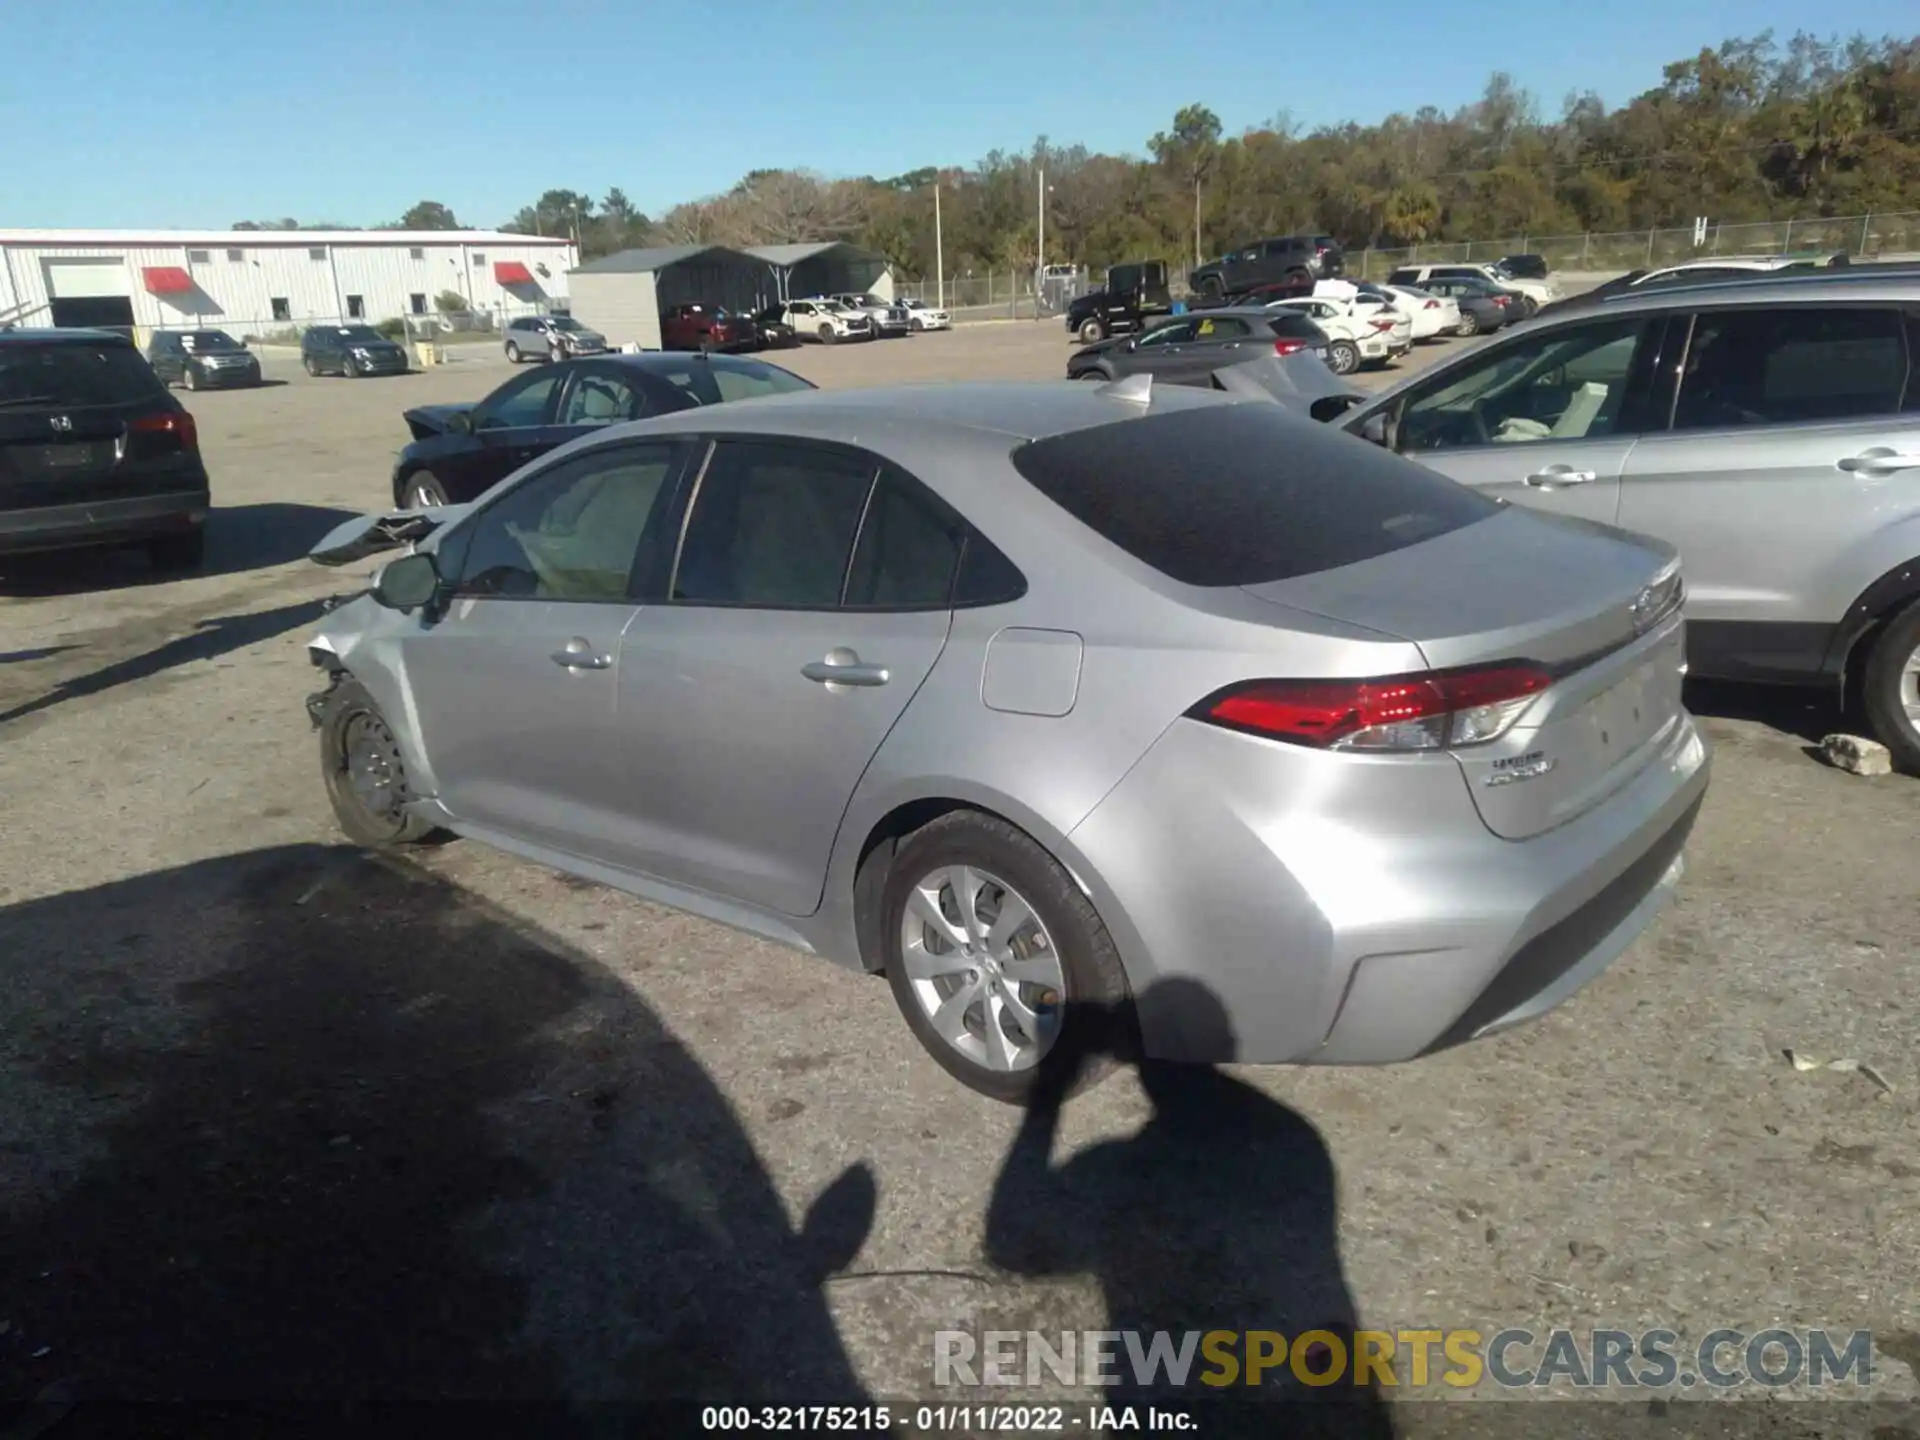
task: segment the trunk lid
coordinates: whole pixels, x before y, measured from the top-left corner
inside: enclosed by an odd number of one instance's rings
[[[1398,636],[1416,644],[1434,670],[1525,660],[1548,668],[1556,679],[1497,741],[1453,749],[1482,820],[1503,838],[1523,839],[1564,824],[1593,807],[1649,763],[1683,720],[1684,647],[1675,553],[1660,542],[1587,522],[1511,508],[1498,515],[1371,561],[1247,589],[1263,599]]]

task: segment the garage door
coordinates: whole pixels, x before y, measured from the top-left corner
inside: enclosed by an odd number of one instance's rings
[[[50,320],[55,326],[104,328],[130,332],[134,324],[131,274],[123,258],[49,259],[42,261],[50,300]]]
[[[57,299],[81,299],[115,297],[128,298],[132,293],[131,275],[123,258],[102,259],[47,259],[42,262],[47,280],[49,297]]]

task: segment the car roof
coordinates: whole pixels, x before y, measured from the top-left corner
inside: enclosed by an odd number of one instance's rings
[[[986,382],[807,391],[735,401],[630,423],[637,431],[686,430],[763,432],[770,429],[799,436],[857,440],[865,430],[904,421],[913,429],[982,432],[1019,440],[1033,440],[1136,418],[1142,414],[1237,403],[1234,397],[1195,387],[1153,384],[1146,408],[1108,386],[1065,380],[1049,382]]]
[[[123,344],[131,347],[132,343],[128,337],[112,331],[86,328],[43,328],[0,329],[0,343],[13,344],[38,344],[61,343],[90,344],[110,343]]]
[[[1876,266],[1856,266],[1793,272],[1766,270],[1689,282],[1663,284],[1653,288],[1631,287],[1592,297],[1590,308],[1676,309],[1708,302],[1717,305],[1769,305],[1850,301],[1893,301],[1910,303],[1920,299],[1920,264],[1894,263]],[[1568,309],[1584,308],[1578,295],[1566,303]]]

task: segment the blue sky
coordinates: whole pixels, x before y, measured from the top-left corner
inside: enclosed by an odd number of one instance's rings
[[[1766,29],[1913,33],[1912,0],[1837,0],[1818,6],[1775,0],[1609,0],[1608,4],[1475,6],[1464,0],[1369,0],[1352,11],[1293,3],[1182,4],[1175,0],[707,0],[329,0],[324,5],[278,0],[25,0],[8,8],[0,119],[9,154],[0,188],[0,225],[221,227],[246,217],[384,223],[419,198],[441,199],[467,224],[496,225],[549,186],[601,193],[618,185],[647,213],[727,187],[746,170],[767,165],[885,176],[931,164],[967,165],[994,148],[1024,150],[1035,137],[1136,154],[1182,103],[1206,102],[1232,134],[1284,110],[1308,126],[1474,100],[1491,70],[1507,69],[1552,112],[1569,89],[1595,89],[1612,105],[1658,83],[1661,64],[1727,37]],[[1312,15],[1334,16],[1332,33],[1315,35]]]

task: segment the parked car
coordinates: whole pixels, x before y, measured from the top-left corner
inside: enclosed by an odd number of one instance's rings
[[[1854,691],[1874,733],[1907,769],[1920,770],[1920,379],[1908,356],[1920,342],[1920,278],[1837,271],[1828,276],[1666,287],[1535,320],[1522,330],[1426,371],[1349,412],[1340,422],[1497,499],[1654,535],[1680,549],[1687,569],[1690,665],[1700,677],[1829,687],[1838,698]]]
[[[919,299],[907,299],[899,302],[907,309],[912,329],[918,331],[951,329],[952,320],[949,312]]]
[[[407,351],[402,345],[364,324],[310,326],[301,336],[302,362],[308,376],[335,374],[348,378],[408,373],[409,365]]]
[[[792,348],[800,343],[794,328],[787,320],[784,306],[775,305],[761,310],[752,317],[759,332],[760,348],[771,349]]]
[[[1170,383],[1209,387],[1214,370],[1265,355],[1289,355],[1308,350],[1328,361],[1328,337],[1311,319],[1291,311],[1244,307],[1227,310],[1210,310],[1172,319],[1137,336],[1114,337],[1079,350],[1067,361],[1068,380],[1112,380],[1143,372]]]
[[[521,466],[573,440],[612,424],[704,405],[814,388],[809,382],[781,368],[753,358],[728,355],[657,351],[613,354],[563,362],[505,382],[477,404],[424,404],[403,413],[413,440],[399,453],[391,481],[396,506],[418,508],[471,501]]]
[[[1393,359],[1411,351],[1413,343],[1413,326],[1409,312],[1401,308],[1392,290],[1366,282],[1357,283],[1336,279],[1316,282],[1313,294],[1315,298],[1326,299],[1347,310],[1357,320],[1371,323],[1385,320]]]
[[[1327,364],[1336,375],[1349,375],[1364,367],[1384,367],[1405,350],[1395,332],[1400,317],[1362,314],[1349,302],[1315,297],[1278,301],[1266,307],[1269,312],[1284,311],[1306,315],[1327,337]]]
[[[1518,297],[1519,318],[1527,318],[1537,309],[1559,298],[1558,288],[1553,282],[1525,278],[1511,275],[1492,264],[1424,264],[1400,267],[1389,273],[1387,284],[1432,289],[1431,282],[1437,280],[1479,279],[1495,289]]]
[[[517,364],[524,359],[545,359],[556,363],[567,358],[606,352],[608,348],[604,335],[587,327],[570,315],[537,315],[516,317],[507,324],[504,340],[504,355],[509,362]]]
[[[409,546],[308,642],[324,685],[307,703],[337,821],[358,844],[401,846],[445,829],[888,979],[909,1029],[953,1077],[1003,1101],[1074,1081],[1089,1048],[1175,1061],[1365,1063],[1407,1060],[1527,1021],[1569,997],[1628,947],[1671,895],[1709,773],[1707,752],[1681,702],[1679,586],[1669,546],[1508,506],[1277,407],[1177,385],[1137,394],[1063,382],[823,391],[621,425],[532,467],[471,508],[349,521],[314,551],[335,563]]]
[[[1505,274],[1513,278],[1546,281],[1549,277],[1549,268],[1544,257],[1538,254],[1524,253],[1502,257],[1496,264],[1497,268]]]
[[[873,338],[871,321],[868,316],[847,309],[824,297],[791,301],[786,307],[787,321],[801,340],[813,339],[829,345],[845,340],[869,340]]]
[[[1138,261],[1109,267],[1103,287],[1070,300],[1064,316],[1066,330],[1084,343],[1093,343],[1123,331],[1138,331],[1155,319],[1170,313],[1172,304],[1165,265],[1162,261]]]
[[[695,302],[670,306],[660,315],[661,347],[667,350],[700,351],[738,351],[758,348],[762,338],[757,322],[749,316],[735,313],[722,305]]]
[[[1187,309],[1194,311],[1249,305],[1264,306],[1280,300],[1313,295],[1318,284],[1330,282],[1317,282],[1309,277],[1297,275],[1292,278],[1272,284],[1260,285],[1234,295],[1194,295],[1187,300]]]
[[[1413,338],[1415,343],[1456,334],[1461,331],[1463,318],[1458,299],[1454,296],[1438,294],[1412,287],[1386,287],[1397,296],[1413,322]]]
[[[850,311],[868,316],[875,338],[895,338],[912,333],[911,312],[902,304],[885,300],[871,294],[853,294],[828,297]]]
[[[155,331],[146,350],[146,359],[164,384],[178,384],[191,392],[199,389],[259,385],[263,376],[257,355],[222,329],[199,329],[188,331]]]
[[[1651,269],[1637,269],[1612,279],[1580,295],[1562,298],[1543,310],[1557,312],[1598,303],[1617,294],[1666,286],[1741,279],[1761,279],[1816,272],[1836,267],[1853,269],[1850,258],[1844,251],[1829,254],[1792,256],[1778,255],[1743,257],[1728,256],[1697,260]]]
[[[1419,288],[1435,297],[1453,300],[1461,313],[1456,333],[1465,336],[1489,333],[1520,320],[1523,310],[1522,297],[1479,276],[1430,278]]]
[[[1189,285],[1197,295],[1237,295],[1260,286],[1303,279],[1317,280],[1340,277],[1344,270],[1343,253],[1332,237],[1324,235],[1294,235],[1264,239],[1237,249],[1222,257],[1195,268],[1189,275]]]
[[[193,420],[127,337],[98,330],[18,328],[0,332],[0,555],[124,545],[141,545],[157,570],[187,570],[201,565],[210,490]]]

